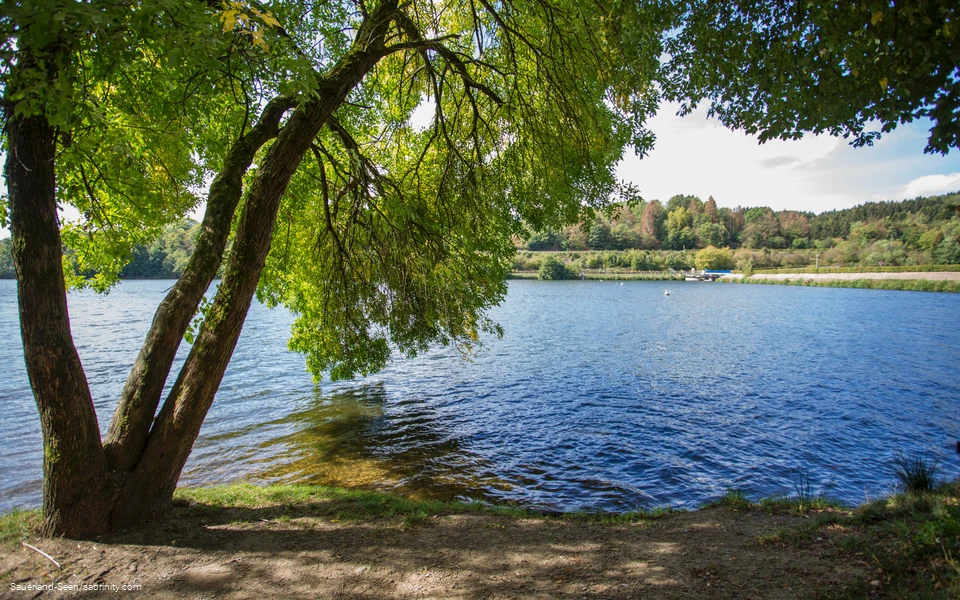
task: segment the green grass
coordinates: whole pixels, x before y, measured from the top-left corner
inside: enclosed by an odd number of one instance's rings
[[[0,546],[9,547],[16,544],[29,537],[37,535],[41,521],[41,514],[38,508],[33,510],[15,510],[7,514],[0,515]]]
[[[844,541],[847,551],[860,555],[876,566],[877,574],[874,580],[879,582],[886,596],[897,598],[960,598],[960,481],[940,485],[931,492],[900,494],[859,507],[849,519],[849,523],[857,527],[857,533]]]
[[[750,278],[736,279],[725,279],[724,282],[752,284],[765,284],[816,287],[845,288],[895,290],[960,293],[960,282],[941,280],[883,280],[861,279],[847,281],[843,280],[820,280],[798,279],[776,280],[762,279],[756,275]]]
[[[286,510],[309,510],[309,515],[346,520],[360,520],[390,517],[399,517],[416,520],[418,515],[422,517],[453,512],[485,512],[525,517],[530,511],[510,507],[492,506],[476,502],[413,500],[396,495],[370,491],[345,489],[325,486],[299,485],[275,485],[262,487],[244,483],[229,485],[198,488],[179,488],[173,497],[180,504],[199,510],[215,512],[229,508],[238,509],[270,509],[279,516]]]
[[[894,461],[894,472],[899,482],[901,489],[908,492],[917,493],[932,491],[938,484],[939,462],[922,455],[909,456],[899,455]]]
[[[294,512],[307,516],[346,520],[365,520],[379,518],[401,518],[405,524],[413,525],[422,523],[429,517],[457,513],[479,513],[521,518],[558,519],[610,523],[637,522],[659,518],[675,512],[671,509],[660,509],[622,513],[593,512],[556,513],[479,502],[412,500],[396,495],[372,491],[354,490],[323,486],[299,485],[275,485],[262,487],[244,483],[230,485],[199,488],[179,488],[174,495],[176,503],[192,510],[215,512],[231,509],[255,509],[259,518],[266,514],[279,518]]]
[[[868,564],[871,574],[841,589],[822,593],[819,598],[855,598],[878,597],[913,599],[939,598],[948,599],[960,598],[960,480],[935,486],[933,490],[898,494],[849,509],[811,493],[809,483],[802,479],[795,486],[796,496],[778,496],[751,501],[741,491],[731,490],[707,507],[722,507],[737,511],[762,510],[775,514],[809,514],[812,519],[797,526],[778,528],[757,538],[759,544],[801,545],[831,537],[843,552]],[[920,468],[911,460],[907,470],[929,472],[929,460]]]
[[[730,489],[719,499],[705,505],[705,508],[720,507],[744,511],[754,509],[758,509],[771,514],[803,514],[843,508],[842,504],[826,497],[819,493],[814,493],[809,478],[801,475],[794,484],[794,495],[780,494],[761,498],[755,501],[750,500],[742,490]]]
[[[704,508],[709,508],[722,507],[737,510],[748,510],[757,506],[752,501],[748,499],[744,492],[734,489],[729,489],[723,496],[716,500],[705,505]]]
[[[802,478],[795,485],[794,496],[780,495],[752,501],[741,491],[733,490],[703,508],[723,508],[740,511],[758,510],[774,514],[802,514],[811,517],[798,526],[781,528],[758,537],[758,544],[806,544],[817,538],[829,536],[851,560],[861,560],[870,565],[871,574],[839,591],[831,591],[822,598],[860,598],[875,594],[893,598],[960,598],[960,480],[939,485],[929,492],[898,494],[848,510],[812,491],[809,481]],[[178,505],[189,513],[218,514],[232,522],[269,520],[286,521],[302,517],[326,518],[332,520],[369,520],[385,518],[399,520],[403,527],[421,527],[432,517],[448,514],[476,513],[518,518],[553,519],[614,524],[641,523],[676,512],[668,509],[627,513],[590,512],[574,513],[552,513],[473,502],[417,501],[379,492],[351,490],[322,486],[290,485],[259,487],[248,483],[204,488],[180,488],[174,496]],[[37,509],[0,515],[0,544],[9,547],[37,534],[41,516]]]

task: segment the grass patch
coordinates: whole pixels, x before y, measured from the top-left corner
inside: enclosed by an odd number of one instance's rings
[[[719,499],[705,505],[705,508],[721,507],[744,511],[754,509],[758,509],[771,514],[804,514],[842,508],[842,504],[825,497],[821,494],[813,492],[810,479],[802,476],[795,484],[795,495],[780,494],[761,498],[756,501],[750,500],[742,491],[733,489],[729,490]]]
[[[216,512],[227,509],[251,509],[260,510],[277,518],[289,512],[301,513],[305,516],[326,517],[341,520],[357,520],[399,517],[416,521],[418,515],[423,516],[457,512],[485,512],[518,516],[526,515],[526,511],[509,507],[496,507],[476,502],[451,502],[411,500],[400,496],[373,491],[353,490],[324,486],[302,485],[287,485],[257,486],[245,483],[231,485],[197,488],[179,488],[174,496],[180,505],[186,505],[195,510]]]
[[[747,278],[737,279],[724,279],[723,282],[754,284],[764,284],[817,287],[869,289],[940,292],[960,293],[960,282],[944,280],[923,280],[919,279],[907,280],[885,280],[873,279],[839,280],[787,279],[784,280],[765,279],[758,275]]]
[[[15,510],[6,514],[0,515],[0,545],[7,547],[17,544],[26,538],[38,535],[39,528],[41,523],[41,514],[39,509],[33,510]]]
[[[939,461],[920,455],[908,456],[900,455],[894,461],[894,472],[901,488],[905,491],[913,493],[931,492],[938,484]]]
[[[960,480],[937,486],[931,491],[899,494],[860,506],[847,516],[842,516],[837,522],[853,529],[854,534],[846,537],[840,543],[841,548],[860,557],[876,569],[869,580],[858,581],[846,589],[820,597],[831,598],[848,598],[863,597],[864,589],[875,595],[896,598],[960,598]]]
[[[735,510],[748,510],[756,506],[754,503],[748,499],[743,491],[734,489],[729,489],[724,495],[717,500],[707,504],[704,508],[723,507]]]
[[[663,517],[679,511],[669,508],[624,513],[592,512],[561,513],[489,504],[480,502],[413,500],[396,495],[380,492],[307,485],[287,485],[257,486],[247,483],[199,488],[179,488],[174,495],[176,503],[193,511],[210,512],[251,509],[250,518],[290,519],[299,516],[321,517],[339,520],[365,520],[379,518],[401,518],[404,526],[420,526],[428,517],[459,513],[480,513],[518,518],[559,519],[606,523],[624,523],[644,521]]]

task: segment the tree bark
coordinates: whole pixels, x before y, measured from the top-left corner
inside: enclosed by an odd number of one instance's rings
[[[18,302],[25,361],[30,382],[40,415],[44,449],[43,532],[81,538],[102,532],[106,526],[114,490],[101,444],[99,428],[90,390],[71,334],[62,266],[62,255],[55,192],[55,131],[44,115],[9,118],[5,125],[8,147],[5,169],[9,195],[13,256],[18,283]]]
[[[359,29],[352,49],[320,84],[317,98],[299,107],[289,119],[265,157],[245,203],[229,260],[216,296],[188,358],[149,435],[146,447],[130,481],[124,487],[112,516],[113,526],[123,526],[168,508],[178,480],[219,386],[240,334],[270,248],[274,226],[282,195],[310,145],[324,124],[341,105],[349,93],[386,53],[384,40],[396,10],[396,2],[385,2],[372,12]]]

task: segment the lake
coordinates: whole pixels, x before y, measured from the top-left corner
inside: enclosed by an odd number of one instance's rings
[[[440,348],[411,360],[395,360],[383,372],[360,380],[313,385],[300,356],[285,350],[290,314],[254,305],[233,359],[182,477],[181,486],[237,481],[326,483],[391,490],[426,498],[474,498],[560,510],[627,510],[657,507],[693,508],[735,487],[754,497],[793,492],[800,482],[851,504],[890,492],[895,484],[891,463],[898,453],[921,453],[939,460],[945,476],[957,477],[960,467],[954,444],[960,437],[960,334],[960,294],[683,282],[561,282],[511,281],[507,300],[491,312],[506,333],[467,362],[453,349]],[[105,297],[87,291],[69,295],[73,333],[92,389],[103,432],[157,304],[172,281],[126,281]],[[23,364],[13,281],[3,280],[0,291],[0,510],[39,504],[41,496],[41,440],[39,422]]]

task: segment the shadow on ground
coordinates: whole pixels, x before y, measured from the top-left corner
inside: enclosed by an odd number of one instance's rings
[[[138,598],[411,598],[802,598],[865,574],[864,567],[837,550],[835,537],[825,533],[798,545],[759,543],[759,535],[804,522],[804,517],[769,515],[757,510],[738,512],[718,507],[625,525],[553,518],[539,519],[471,513],[341,520],[332,518],[329,503],[322,502],[289,508],[217,509],[200,505],[177,508],[167,518],[97,543],[58,540],[35,541],[64,566],[59,570],[37,553],[24,547],[2,554],[0,595],[31,599],[36,592],[15,591],[10,584],[139,584]],[[39,597],[75,597],[75,591],[44,590]]]

